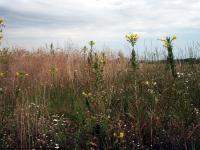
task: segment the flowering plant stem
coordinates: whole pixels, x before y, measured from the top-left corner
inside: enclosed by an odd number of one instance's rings
[[[168,66],[170,66],[173,77],[176,78],[177,74],[176,73],[176,65],[174,59],[173,52],[172,51],[172,47],[168,47],[168,55],[167,60]]]
[[[159,39],[165,44],[163,46],[167,49],[168,53],[167,60],[167,68],[171,67],[170,68],[172,73],[172,75],[175,79],[177,75],[176,71],[176,67],[174,59],[173,51],[173,47],[172,43],[176,38],[176,36],[171,37],[173,38],[169,37]]]

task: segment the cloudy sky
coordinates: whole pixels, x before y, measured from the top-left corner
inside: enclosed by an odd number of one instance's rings
[[[0,16],[4,17],[6,21],[5,37],[4,44],[26,47],[31,47],[40,46],[51,42],[62,45],[66,42],[71,41],[81,47],[88,43],[89,40],[95,40],[99,48],[107,46],[113,49],[126,49],[126,42],[124,38],[124,34],[133,32],[141,34],[140,44],[151,41],[156,45],[159,43],[157,39],[162,36],[176,34],[178,38],[177,42],[180,45],[184,45],[192,41],[198,41],[200,38],[200,0],[119,0],[0,0]]]

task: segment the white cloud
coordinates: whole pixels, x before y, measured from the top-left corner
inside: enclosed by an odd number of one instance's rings
[[[94,39],[100,42],[111,41],[120,41],[125,33],[134,32],[140,32],[144,38],[159,36],[173,33],[182,35],[183,33],[187,34],[188,30],[200,30],[200,0],[170,0],[166,1],[154,0],[86,0],[20,0],[0,0],[0,15],[6,16],[7,24],[7,28],[6,32],[7,40],[11,42],[17,40],[27,41],[25,39],[30,39],[43,41],[47,40],[64,39],[70,38],[74,40],[78,43],[84,42],[90,39]]]

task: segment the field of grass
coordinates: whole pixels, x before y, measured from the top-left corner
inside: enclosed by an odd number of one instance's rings
[[[33,52],[15,48],[8,50],[4,49],[0,51],[0,148],[23,148],[27,149],[36,148],[77,149],[186,149],[200,149],[200,65],[197,63],[192,63],[176,62],[176,77],[174,77],[170,70],[166,68],[165,62],[158,61],[153,63],[142,62],[135,64],[131,63],[128,58],[123,57],[123,55],[115,56],[108,53],[94,53],[93,51],[87,52],[86,49],[70,51],[64,50],[58,52],[51,46],[50,50],[40,50]],[[92,49],[92,43],[90,43]]]

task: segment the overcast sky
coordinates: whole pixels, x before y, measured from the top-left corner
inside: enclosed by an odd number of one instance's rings
[[[40,46],[52,42],[62,45],[67,41],[72,41],[81,47],[88,43],[89,40],[95,40],[99,48],[107,46],[113,49],[125,49],[126,42],[124,38],[124,34],[133,32],[141,35],[140,45],[146,41],[148,42],[152,40],[155,45],[158,43],[157,39],[162,36],[176,34],[178,38],[177,43],[182,44],[187,44],[188,41],[198,41],[200,38],[200,0],[0,0],[0,16],[4,17],[6,21],[5,42],[8,45],[16,45],[26,47]]]

